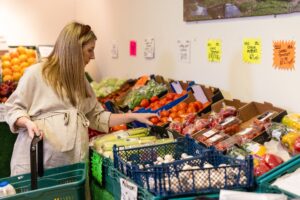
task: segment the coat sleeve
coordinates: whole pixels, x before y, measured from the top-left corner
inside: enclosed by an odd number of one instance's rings
[[[7,111],[6,120],[10,128],[11,132],[16,133],[18,132],[18,128],[14,125],[18,118],[25,117],[31,118],[29,116],[29,111],[31,106],[33,102],[32,103],[36,83],[34,75],[32,75],[31,70],[26,71],[20,80],[16,89],[11,95],[6,102],[5,105]]]
[[[109,131],[109,123],[111,112],[105,111],[105,110],[97,100],[97,99],[89,84],[88,85],[88,91],[90,92],[91,96],[89,99],[90,100],[85,102],[90,105],[89,107],[91,108],[89,112],[86,115],[86,116],[90,122],[90,128],[97,130],[101,132],[105,132],[108,133]]]

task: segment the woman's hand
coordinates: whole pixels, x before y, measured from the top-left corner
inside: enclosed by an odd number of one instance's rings
[[[36,124],[28,118],[26,117],[21,117],[19,118],[18,118],[15,124],[16,126],[26,128],[30,137],[33,138],[36,134],[36,136],[40,136],[41,139],[43,136],[43,134],[41,130],[39,130]]]
[[[148,119],[150,118],[158,115],[154,113],[135,113],[135,120],[140,121],[138,122],[144,123],[148,125],[153,125],[153,123]]]
[[[155,116],[157,116],[157,114],[153,113],[125,113],[123,114],[111,114],[110,120],[109,121],[109,125],[110,127],[121,124],[126,123],[128,123],[135,120],[149,125],[153,125],[153,123],[148,119]]]

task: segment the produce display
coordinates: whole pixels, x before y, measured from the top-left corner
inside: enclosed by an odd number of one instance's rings
[[[0,103],[5,103],[8,98],[16,88],[17,86],[17,82],[13,81],[5,81],[0,84]]]
[[[105,79],[98,83],[94,81],[90,83],[92,88],[94,91],[97,97],[104,97],[117,90],[121,88],[121,87],[126,81],[121,79],[113,78],[107,78],[109,79]]]
[[[37,55],[35,50],[26,48],[22,46],[18,46],[15,50],[5,54],[1,57],[2,75],[2,81],[18,81],[21,77],[23,74],[25,69],[33,64],[37,62]]]
[[[156,83],[154,80],[149,80],[147,84],[144,86],[137,88],[139,89],[134,89],[129,92],[126,96],[122,104],[124,106],[128,106],[130,109],[134,109],[136,106],[140,104],[143,99],[149,99],[154,96],[156,96],[163,92],[164,91],[168,90],[167,89],[166,85]]]

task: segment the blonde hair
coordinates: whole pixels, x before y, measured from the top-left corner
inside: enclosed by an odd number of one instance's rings
[[[43,77],[49,85],[53,88],[56,93],[61,99],[66,100],[65,97],[68,99],[73,106],[77,106],[79,102],[83,101],[86,98],[91,96],[87,89],[85,78],[85,73],[84,68],[85,64],[83,58],[83,46],[89,42],[97,39],[94,33],[88,25],[81,24],[77,22],[72,22],[64,27],[58,37],[53,50],[46,60],[43,66],[42,73]]]

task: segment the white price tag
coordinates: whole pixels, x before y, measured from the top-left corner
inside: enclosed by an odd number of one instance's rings
[[[193,95],[195,96],[196,100],[200,101],[203,105],[204,104],[207,102],[208,102],[208,100],[202,88],[200,87],[202,86],[196,85],[192,85]]]
[[[121,200],[137,200],[138,188],[136,185],[126,180],[127,179],[120,178],[121,194]]]
[[[177,94],[181,94],[183,91],[181,84],[177,81],[175,81],[171,83],[172,86],[174,90]]]
[[[148,59],[153,59],[155,55],[155,42],[154,38],[146,38],[144,41],[144,57]]]
[[[6,108],[4,104],[0,104],[0,122],[5,122],[6,115],[7,113]]]

